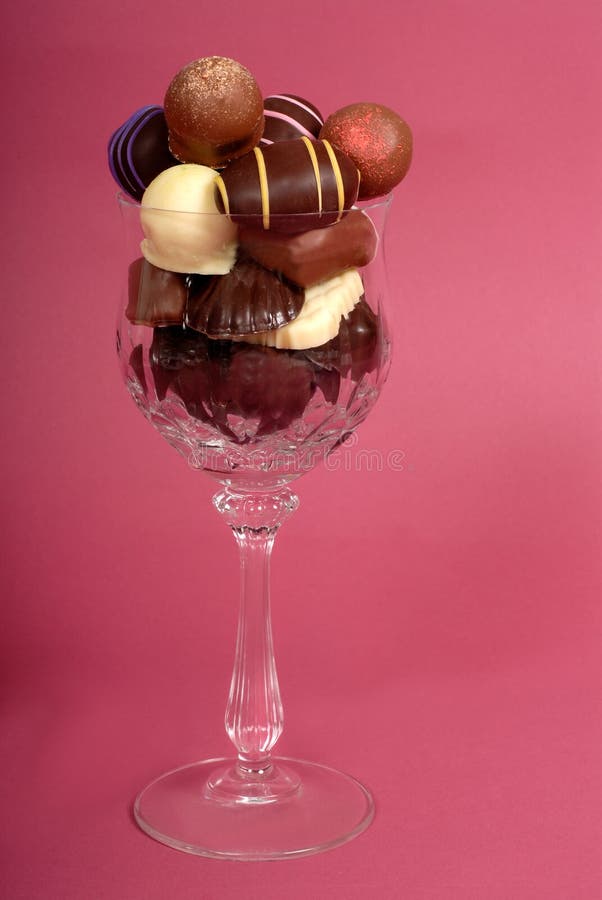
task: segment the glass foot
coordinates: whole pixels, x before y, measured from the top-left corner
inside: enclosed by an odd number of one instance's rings
[[[374,816],[374,803],[370,792],[352,777],[323,765],[294,759],[275,758],[270,770],[253,779],[252,787],[237,773],[237,761],[233,759],[212,759],[191,764],[162,775],[146,787],[135,800],[134,811],[136,821],[145,832],[158,841],[182,851],[208,857],[244,860],[263,860],[291,858],[318,853],[338,846],[350,840],[367,828]],[[234,790],[238,778],[242,791]]]

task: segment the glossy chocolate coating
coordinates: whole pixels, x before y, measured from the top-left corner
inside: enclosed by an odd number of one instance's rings
[[[323,116],[317,108],[307,100],[291,94],[277,94],[268,96],[264,101],[265,128],[260,143],[262,147],[279,141],[296,139],[305,136],[311,139],[317,139],[324,122]]]
[[[216,56],[195,60],[178,72],[168,87],[164,100],[165,114],[169,131],[169,147],[174,156],[182,162],[197,163],[212,167],[219,167],[251,150],[260,141],[264,125],[262,94],[253,76],[244,66],[232,59]]]
[[[412,134],[408,125],[397,113],[385,106],[372,103],[355,103],[341,109],[329,116],[320,133],[320,138],[328,140],[351,158],[361,173],[359,199],[367,199],[384,195],[393,189],[406,175],[412,159]]]
[[[167,126],[163,110],[160,106],[146,106],[133,113],[125,123],[117,129],[110,139],[108,147],[109,166],[112,174],[119,186],[136,200],[140,201],[146,188],[160,172],[179,163],[169,151]]]
[[[253,260],[241,258],[229,274],[211,278],[194,277],[191,282],[186,315],[186,325],[215,338],[220,338],[252,334],[278,328],[290,322],[299,314],[304,302],[304,291],[298,286],[288,283]]]
[[[325,227],[335,223],[351,208],[357,197],[359,177],[356,167],[345,154],[322,141],[313,142],[305,139],[277,142],[263,149],[258,148],[227,166],[216,180],[218,208],[224,209],[235,222],[251,224],[255,227],[290,233]],[[265,171],[265,190],[262,196],[262,179]],[[254,217],[252,223],[248,219],[249,215]]]
[[[143,258],[139,258],[130,265],[128,275],[128,303],[125,315],[131,323],[152,326],[157,326],[182,323],[187,301],[187,293],[186,276],[158,268]]]
[[[369,217],[359,210],[351,210],[340,222],[327,227],[292,235],[240,226],[238,237],[239,244],[243,251],[267,268],[280,273],[289,280],[306,288],[347,268],[365,266],[372,260],[376,252],[378,238],[374,227]]]

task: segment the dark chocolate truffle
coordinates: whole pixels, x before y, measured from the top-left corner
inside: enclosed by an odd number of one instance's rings
[[[369,199],[386,194],[402,180],[409,168],[412,156],[412,134],[408,125],[397,113],[385,106],[372,103],[355,103],[338,110],[327,119],[320,133],[320,139],[329,141],[353,160],[361,175],[359,199]]]
[[[168,147],[168,131],[163,110],[160,106],[145,106],[133,113],[124,124],[117,129],[109,141],[108,150],[109,167],[113,176],[120,187],[136,200],[140,201],[146,188],[161,171],[178,164]]]
[[[265,127],[260,143],[262,147],[278,141],[297,139],[303,136],[313,139],[317,139],[324,122],[323,116],[315,106],[308,101],[294,95],[286,94],[275,94],[265,98],[264,105]]]
[[[296,140],[278,142],[262,149],[255,146],[254,151],[228,165],[216,179],[218,208],[222,208],[233,221],[283,232],[299,232],[328,226],[340,220],[352,206],[357,197],[359,174],[354,164],[346,155],[325,141],[313,141],[304,137]]]
[[[219,167],[251,150],[261,138],[264,124],[262,95],[253,76],[244,66],[232,59],[216,56],[195,60],[178,72],[169,86],[164,101],[166,119],[169,131],[169,146],[173,155],[182,162],[198,163],[212,167]]]

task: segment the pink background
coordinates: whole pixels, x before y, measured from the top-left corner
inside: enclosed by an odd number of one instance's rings
[[[3,736],[4,896],[13,900],[234,899],[589,900],[600,895],[601,790],[600,381],[602,6],[593,2],[423,0],[355,2],[201,4],[183,0],[168,3],[20,0],[2,31],[6,75],[4,193],[9,203],[3,240],[4,529]],[[234,643],[237,585],[234,543],[210,506],[213,484],[187,467],[138,414],[119,380],[113,348],[120,228],[104,152],[108,136],[137,106],[159,101],[174,71],[193,58],[214,54],[234,56],[253,70],[265,94],[285,90],[309,97],[327,113],[354,100],[378,100],[396,108],[415,129],[415,163],[396,195],[388,243],[397,358],[380,405],[361,430],[359,448],[404,453],[402,470],[356,471],[353,452],[336,472],[320,469],[298,484],[303,506],[279,536],[273,565],[276,642],[287,720],[280,750],[341,767],[367,782],[377,796],[378,816],[368,832],[351,844],[321,856],[283,863],[236,864],[199,859],[166,849],[134,828],[128,810],[136,791],[161,770],[228,750],[222,719]]]

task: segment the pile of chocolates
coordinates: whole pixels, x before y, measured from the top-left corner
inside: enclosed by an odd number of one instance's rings
[[[159,401],[169,389],[183,401],[189,413],[231,437],[228,415],[256,418],[261,434],[285,427],[301,415],[318,386],[328,402],[336,403],[340,377],[359,379],[377,365],[378,319],[366,302],[360,269],[373,260],[379,239],[369,216],[354,204],[389,193],[404,177],[411,163],[412,137],[408,125],[392,110],[374,103],[354,103],[325,118],[313,103],[292,94],[274,94],[264,99],[252,74],[238,62],[221,56],[194,60],[175,75],[167,90],[163,106],[146,106],[133,113],[114,133],[108,146],[109,168],[122,190],[140,204],[141,256],[130,265],[127,317],[133,324],[155,328],[148,359]],[[141,345],[132,353],[131,366],[147,392]]]

